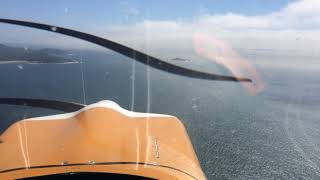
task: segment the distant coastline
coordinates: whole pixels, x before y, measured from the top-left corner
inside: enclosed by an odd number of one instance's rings
[[[3,64],[70,64],[81,63],[77,61],[71,62],[55,62],[57,63],[51,62],[36,62],[21,60],[15,60],[9,61],[3,60],[5,61],[0,60],[0,65]]]
[[[4,61],[0,60],[0,64],[8,64],[21,63],[25,63],[28,61],[18,61],[20,60],[12,61]]]
[[[39,64],[47,64],[52,63],[57,64],[61,64],[80,63],[76,60],[70,58],[70,52],[58,49],[49,48],[37,49],[29,49],[21,47],[13,47],[1,44],[0,45],[0,64],[18,63]]]

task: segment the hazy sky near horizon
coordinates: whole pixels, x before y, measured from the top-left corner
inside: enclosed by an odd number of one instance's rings
[[[148,0],[116,1],[94,0],[90,1],[74,0],[66,1],[60,0],[52,1],[48,0],[36,1],[4,0],[0,7],[0,17],[33,21],[67,27],[95,34],[140,49],[174,51],[181,51],[193,49],[196,34],[204,34],[223,40],[237,48],[286,49],[293,49],[314,50],[319,48],[320,32],[320,0],[248,0],[236,1],[232,0],[174,1],[166,0],[162,1]],[[77,43],[72,40],[64,41],[58,36],[24,28],[18,28],[11,25],[0,25],[0,41],[5,42],[17,41],[22,43],[27,42],[31,43],[38,42],[67,46],[72,46]]]

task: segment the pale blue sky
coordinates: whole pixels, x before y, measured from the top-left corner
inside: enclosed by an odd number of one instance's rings
[[[62,25],[67,25],[75,27],[93,25],[117,24],[130,23],[144,19],[155,20],[176,20],[187,19],[204,14],[222,14],[230,12],[247,16],[267,14],[271,12],[278,11],[293,0],[244,0],[240,1],[236,0],[205,0],[201,1],[187,0],[182,1],[168,0],[150,0],[140,1],[136,0],[130,1],[106,0],[92,0],[88,1],[78,0],[68,0],[70,1],[60,0],[22,1],[23,0],[2,0],[0,8],[0,17],[5,18],[23,19],[50,23]]]

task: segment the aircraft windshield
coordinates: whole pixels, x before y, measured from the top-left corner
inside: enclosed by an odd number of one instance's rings
[[[66,113],[85,112],[83,116],[88,118],[95,115],[82,109],[90,109],[91,105],[104,100],[104,107],[115,107],[132,119],[140,115],[132,112],[171,115],[177,117],[185,127],[201,167],[207,179],[320,179],[320,165],[319,155],[320,141],[319,120],[320,97],[319,93],[320,53],[320,3],[315,0],[248,1],[236,2],[230,0],[222,1],[177,2],[131,1],[96,1],[92,2],[76,1],[59,1],[49,2],[6,1],[1,4],[0,11],[0,153],[4,154],[9,152],[4,147],[7,139],[11,137],[9,131],[11,126],[25,119]],[[181,149],[172,147],[174,136],[164,140],[150,135],[146,141],[147,147],[143,145],[145,136],[137,130],[131,134],[136,146],[146,151],[134,149],[134,151],[153,154],[154,159],[162,157],[163,148],[178,154],[177,161],[186,158]],[[14,133],[19,140],[12,152],[21,154],[21,166],[15,168],[31,168],[34,162],[31,155],[32,147],[36,137],[31,135],[24,139],[26,131],[18,131]],[[68,159],[64,165],[68,165],[73,157],[74,164],[79,163],[74,156],[63,154],[66,140],[75,124],[64,126],[62,140],[59,147],[60,157]],[[135,157],[136,169],[132,172],[140,172],[138,167],[156,164],[167,168],[167,164],[141,158],[139,153]],[[152,131],[154,121],[148,119],[142,129],[147,132]],[[0,175],[6,171],[5,167],[13,164],[0,162]],[[113,143],[124,147],[127,142],[124,138]],[[32,27],[24,22],[42,24],[38,27]],[[192,173],[176,168],[183,173],[194,177]],[[8,22],[6,20],[18,20],[21,24]],[[99,141],[94,141],[97,146],[103,144],[98,136]],[[88,159],[86,163],[95,164],[97,160],[93,161]],[[170,134],[171,128],[161,130]],[[126,156],[120,153],[114,159]],[[130,125],[118,123],[124,128]],[[85,138],[97,140],[91,135]],[[85,142],[81,148],[86,149]]]

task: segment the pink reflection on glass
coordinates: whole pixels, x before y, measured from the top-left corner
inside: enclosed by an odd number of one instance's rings
[[[247,90],[250,95],[255,95],[262,91],[266,84],[261,78],[259,74],[253,65],[245,59],[241,57],[238,53],[234,51],[231,45],[227,42],[223,40],[214,37],[206,33],[202,33],[196,32],[198,33],[194,33],[193,39],[195,52],[199,55],[203,57],[214,61],[226,67],[232,72],[234,76],[239,77],[249,77],[254,83],[242,82],[242,84]]]

